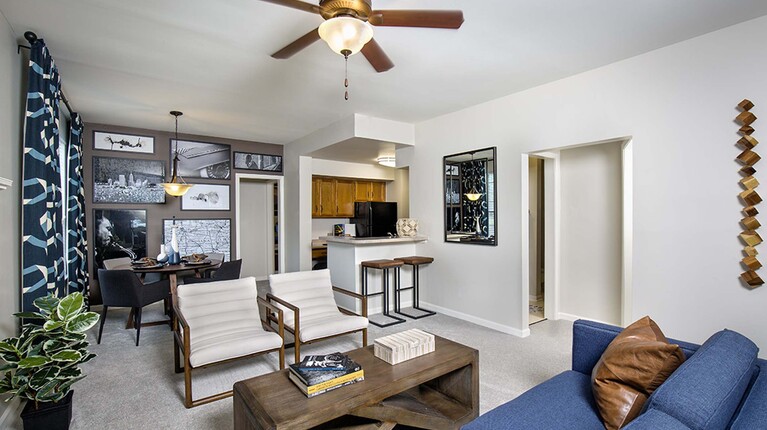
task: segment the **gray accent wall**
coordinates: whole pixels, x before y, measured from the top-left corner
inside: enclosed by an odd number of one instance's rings
[[[179,219],[231,219],[231,256],[235,259],[236,242],[235,199],[235,173],[252,173],[281,176],[281,173],[233,169],[233,159],[230,180],[224,180],[193,178],[184,178],[189,183],[200,183],[230,185],[230,211],[181,211],[181,198],[166,196],[166,204],[143,204],[93,203],[93,156],[154,160],[161,160],[165,162],[166,180],[170,179],[171,170],[170,149],[170,139],[174,137],[174,131],[164,131],[100,124],[87,124],[87,116],[83,116],[86,121],[83,143],[84,150],[83,171],[86,190],[86,219],[88,231],[88,243],[89,265],[91,269],[91,304],[101,304],[101,298],[93,270],[94,220],[94,209],[147,209],[147,253],[149,257],[155,257],[162,242],[163,228],[163,220],[175,216]],[[94,150],[94,131],[102,131],[154,137],[155,154],[145,154],[104,150]],[[235,151],[275,155],[283,155],[283,146],[281,145],[179,133],[179,139],[231,145],[232,159]],[[179,128],[183,131],[184,121],[192,120],[186,115],[179,118]],[[169,129],[173,128],[172,117],[166,113],[168,117]],[[76,110],[76,99],[73,103]],[[246,212],[243,217],[248,216]]]

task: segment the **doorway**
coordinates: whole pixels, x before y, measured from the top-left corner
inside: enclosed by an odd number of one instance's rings
[[[522,154],[522,279],[523,327],[536,322],[541,317],[530,314],[531,300],[543,296],[543,318],[552,320],[585,318],[624,326],[632,320],[632,276],[633,150],[631,138],[627,137]]]
[[[283,178],[269,175],[237,174],[235,183],[236,203],[236,258],[243,260],[241,277],[253,276],[259,281],[267,281],[269,274],[280,273],[284,271],[284,234],[283,230],[284,216],[282,208],[284,203],[283,188]]]
[[[529,171],[529,206],[528,210],[529,228],[529,324],[531,325],[545,320],[545,224],[544,220],[545,206],[544,159],[539,157],[530,156],[528,161]]]

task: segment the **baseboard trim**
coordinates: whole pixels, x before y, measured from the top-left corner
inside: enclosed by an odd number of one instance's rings
[[[534,302],[541,301],[543,300],[543,296],[538,296],[530,294],[529,297],[529,301]]]
[[[522,329],[522,330],[512,327],[460,312],[442,307],[437,305],[425,302],[421,302],[423,307],[446,315],[466,321],[482,326],[504,333],[519,337],[527,337],[531,334],[529,328]]]
[[[596,322],[604,324],[616,326],[620,326],[621,325],[616,323],[612,322],[603,321],[591,318],[584,317],[572,314],[560,312],[557,315],[557,319],[560,319],[573,322],[579,319],[587,320]]]
[[[7,407],[0,416],[0,428],[11,428],[12,422],[18,418],[22,403],[18,397],[7,403],[6,402]]]

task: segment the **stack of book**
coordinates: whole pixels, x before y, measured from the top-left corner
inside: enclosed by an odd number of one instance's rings
[[[434,335],[418,329],[413,329],[397,333],[379,338],[374,341],[374,355],[390,364],[397,364],[428,353],[434,352],[435,348],[435,340]]]
[[[289,365],[289,378],[308,397],[313,397],[334,389],[364,380],[364,372],[360,365],[344,354],[338,352],[333,354],[321,355],[308,355],[299,363]]]

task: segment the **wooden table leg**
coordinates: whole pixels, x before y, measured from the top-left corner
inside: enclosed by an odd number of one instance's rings
[[[125,328],[127,329],[131,329],[135,328],[134,319],[134,310],[135,309],[131,308]]]

